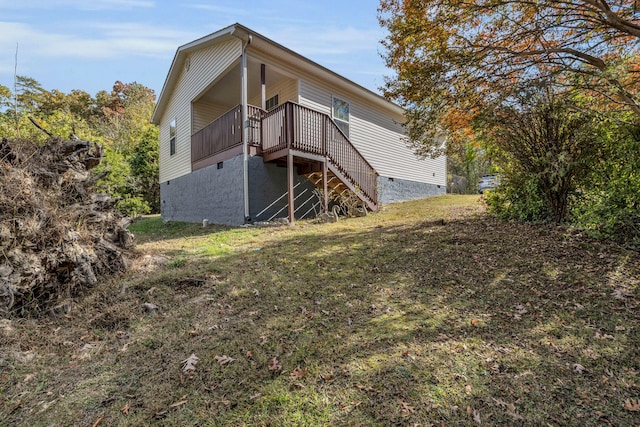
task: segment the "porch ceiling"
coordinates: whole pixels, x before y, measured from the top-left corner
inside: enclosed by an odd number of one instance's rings
[[[240,104],[241,94],[240,61],[238,60],[228,69],[226,75],[204,94],[200,99],[217,104],[232,106]],[[259,97],[261,92],[261,62],[249,57],[247,62],[248,88],[248,99]],[[267,87],[278,84],[282,80],[287,77],[268,65],[266,66],[266,83]]]

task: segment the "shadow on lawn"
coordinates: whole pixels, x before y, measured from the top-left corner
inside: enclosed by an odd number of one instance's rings
[[[337,388],[330,419],[340,424],[368,423],[382,425],[425,423],[472,423],[474,416],[494,424],[529,424],[622,425],[634,422],[638,416],[622,407],[625,400],[637,394],[640,355],[637,329],[640,325],[637,308],[638,256],[615,247],[561,235],[562,229],[500,223],[483,218],[446,223],[427,222],[411,227],[382,227],[359,232],[347,232],[330,237],[296,236],[240,258],[255,278],[240,281],[262,294],[261,308],[267,311],[252,323],[256,332],[247,330],[245,346],[270,333],[279,338],[259,363],[266,372],[268,360],[275,354],[290,373],[296,367],[315,366],[316,378],[302,383],[324,395]],[[270,271],[272,288],[260,279],[263,268]],[[275,306],[279,298],[282,302],[277,311],[269,310],[268,300]],[[263,403],[256,410],[277,410]],[[308,394],[293,387],[292,394]],[[282,248],[290,248],[283,257]]]
[[[638,397],[640,378],[638,291],[640,256],[622,249],[562,234],[562,229],[495,222],[483,216],[456,221],[426,221],[410,226],[350,226],[348,221],[331,236],[319,231],[284,232],[255,249],[212,258],[201,256],[188,260],[189,278],[179,268],[137,279],[125,294],[111,295],[93,301],[103,309],[92,320],[130,313],[125,346],[120,332],[102,323],[103,348],[115,348],[95,355],[87,372],[105,395],[101,404],[70,406],[86,413],[84,421],[93,421],[106,411],[117,426],[136,421],[168,425],[462,425],[480,422],[492,425],[631,425],[638,422],[637,413],[624,409],[624,400]],[[83,373],[63,367],[69,373],[67,397],[86,392],[77,377]],[[180,362],[192,353],[201,359],[191,376],[181,373]],[[133,310],[146,300],[163,309],[154,317]],[[221,363],[223,355],[235,359],[230,363]]]

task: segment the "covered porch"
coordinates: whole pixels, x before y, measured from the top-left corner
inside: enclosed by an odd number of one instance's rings
[[[330,200],[343,205],[347,200],[352,204],[356,203],[369,210],[377,210],[377,173],[345,136],[329,115],[300,105],[290,99],[297,99],[297,81],[279,70],[250,59],[244,59],[236,62],[227,73],[211,86],[208,91],[192,103],[191,165],[193,171],[213,165],[235,156],[262,156],[264,162],[270,162],[287,167],[288,197],[288,215],[290,223],[295,222],[294,174],[306,176],[320,192],[323,212],[327,213]]]

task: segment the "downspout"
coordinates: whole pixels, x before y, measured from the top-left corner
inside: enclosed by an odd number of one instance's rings
[[[243,158],[243,182],[244,204],[244,222],[247,223],[251,222],[249,207],[249,186],[248,163],[248,128],[249,124],[248,119],[248,105],[247,60],[246,49],[252,40],[252,36],[250,34],[247,40],[243,41],[241,63],[241,99],[242,121]]]

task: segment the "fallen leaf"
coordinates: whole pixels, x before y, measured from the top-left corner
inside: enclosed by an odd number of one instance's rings
[[[309,373],[309,371],[305,369],[301,369],[298,365],[290,374],[290,378],[297,380],[301,379]]]
[[[607,334],[602,334],[598,331],[597,330],[594,336],[594,337],[598,339],[608,339],[613,340],[615,339],[613,335]]]
[[[80,352],[86,352],[96,347],[96,345],[88,343],[85,343],[83,347],[78,350]]]
[[[24,379],[23,382],[27,383],[31,381],[34,377],[35,379],[35,374],[31,373],[29,374],[27,374]]]
[[[409,405],[409,404],[399,397],[398,396],[397,400],[401,407],[403,412],[412,414],[415,413],[415,408]]]
[[[480,425],[481,423],[481,417],[479,411],[475,410],[473,410],[473,418],[474,422],[475,422]]]
[[[128,415],[130,407],[130,403],[128,401],[122,409],[120,409],[120,412],[125,415]]]
[[[214,357],[217,362],[221,365],[224,365],[229,364],[235,361],[235,359],[226,355],[221,355],[223,356],[216,356]]]
[[[371,387],[354,384],[354,386],[358,389],[362,391],[372,392],[376,391]]]
[[[185,404],[189,401],[185,399],[174,403],[169,406],[172,408],[173,408],[184,405]]]
[[[613,298],[620,300],[625,300],[631,294],[625,289],[615,289],[612,293]]]
[[[586,369],[583,365],[576,363],[574,363],[573,366],[573,370],[578,373],[581,374],[586,371]]]
[[[522,304],[516,304],[514,307],[518,313],[518,314],[522,315],[527,313],[528,311],[526,307]]]
[[[153,313],[159,310],[159,307],[156,305],[152,303],[143,303],[142,306],[145,312],[149,313]]]
[[[523,417],[516,412],[516,409],[514,404],[506,402],[505,401],[501,399],[497,399],[493,398],[493,401],[498,405],[506,409],[506,413],[514,419],[517,420],[523,420]]]
[[[270,362],[268,369],[272,371],[277,371],[282,369],[282,367],[279,362],[277,358],[278,357],[273,357]]]
[[[501,399],[497,399],[493,398],[493,401],[498,405],[504,408],[510,409],[511,410],[515,410],[515,405],[511,404],[508,403]]]
[[[186,373],[192,373],[196,371],[195,365],[198,363],[199,359],[195,354],[193,354],[181,362],[183,364],[182,371]]]
[[[627,411],[634,412],[640,412],[640,399],[627,399],[625,402],[624,407]]]
[[[472,325],[474,326],[478,326],[480,324],[480,320],[476,319],[472,319],[471,322]]]
[[[334,373],[332,372],[329,373],[321,375],[321,378],[325,381],[329,382],[333,382],[334,380]]]

